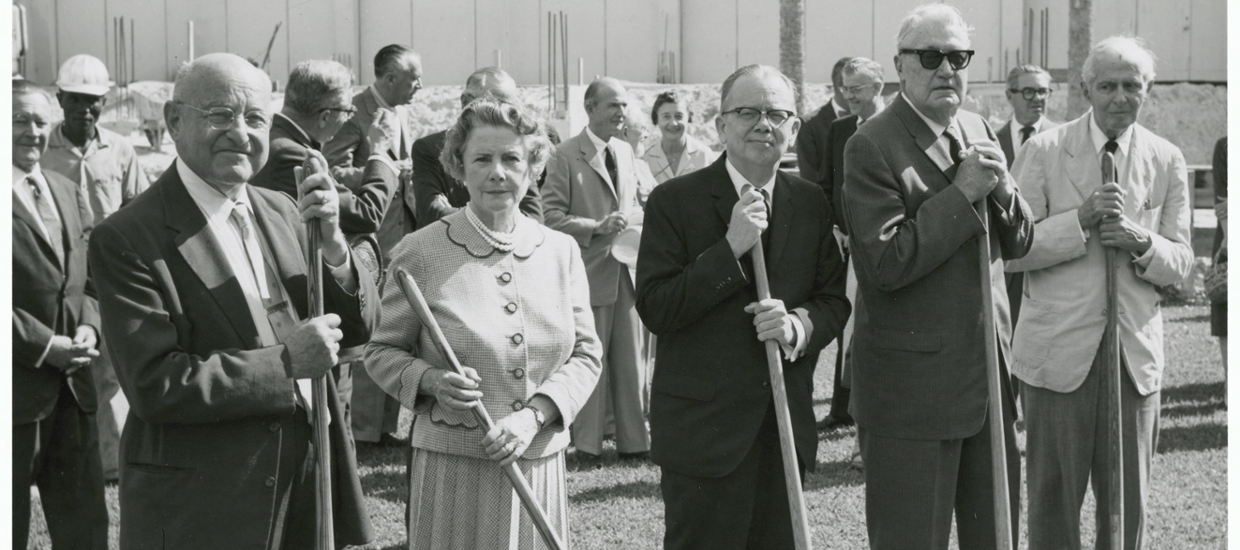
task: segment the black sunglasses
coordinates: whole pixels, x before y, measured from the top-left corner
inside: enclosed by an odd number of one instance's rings
[[[941,65],[942,61],[946,58],[952,69],[957,71],[962,70],[968,66],[971,59],[975,52],[972,50],[959,50],[947,52],[929,49],[900,49],[899,54],[915,54],[919,56],[920,63],[923,68],[927,70],[937,70]]]

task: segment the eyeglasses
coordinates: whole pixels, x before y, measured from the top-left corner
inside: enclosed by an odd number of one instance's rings
[[[876,85],[878,83],[873,83],[869,84],[866,84],[854,86],[842,86],[840,89],[841,91],[850,95],[857,95]]]
[[[724,115],[734,114],[742,124],[750,126],[756,125],[760,119],[765,117],[772,127],[778,128],[794,117],[795,113],[787,110],[774,109],[765,111],[748,107],[742,107],[720,113]]]
[[[1037,88],[1027,87],[1019,90],[1015,89],[1009,89],[1008,91],[1014,94],[1019,94],[1027,101],[1031,101],[1035,99],[1047,99],[1053,90],[1049,88]]]
[[[946,58],[952,69],[958,71],[962,70],[968,66],[971,59],[975,52],[972,50],[958,50],[947,52],[929,49],[900,49],[899,54],[915,54],[919,56],[920,63],[923,68],[927,70],[937,70],[941,65],[942,61]]]
[[[354,115],[357,111],[357,107],[344,107],[346,108],[338,107],[325,107],[320,109],[319,112],[327,111],[340,112],[345,113],[350,116]]]
[[[217,107],[206,110],[199,108],[184,102],[177,102],[203,114],[211,127],[216,130],[230,130],[239,116],[234,110],[224,107]],[[251,129],[262,130],[269,128],[272,122],[272,115],[263,111],[253,110],[244,113],[242,117],[246,126]]]

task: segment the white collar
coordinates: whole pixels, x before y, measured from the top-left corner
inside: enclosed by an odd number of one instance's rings
[[[849,115],[850,113],[844,110],[844,109],[839,103],[835,101],[834,95],[830,101],[832,109],[838,119]]]
[[[756,185],[751,182],[737,170],[728,158],[725,158],[725,166],[738,196],[742,195],[745,184],[752,185],[759,189],[765,189],[769,200],[773,193],[774,184],[778,173],[778,169],[773,173],[771,178],[766,182],[761,185]]]
[[[904,100],[927,125],[934,134],[936,136],[941,136],[948,127],[941,124],[929,118],[919,110],[917,108],[902,91],[900,93]],[[956,117],[952,117],[951,122],[948,126],[956,126]]]
[[[1105,134],[1098,126],[1094,117],[1092,110],[1089,116],[1089,125],[1091,138],[1093,143],[1095,152],[1100,155],[1109,138]],[[1119,146],[1118,153],[1126,156],[1128,153],[1133,133],[1134,124],[1123,131],[1115,140]]]
[[[40,165],[36,163],[29,172],[26,171],[14,164],[12,167],[13,171],[13,177],[12,182],[18,182],[23,180],[28,176],[35,176],[37,180],[42,180],[43,178]]]
[[[191,197],[210,223],[217,224],[222,227],[226,227],[230,215],[237,204],[243,204],[253,220],[253,209],[248,196],[247,183],[240,186],[235,198],[228,197],[202,179],[186,165],[182,159],[178,158],[176,162],[176,169]]]
[[[594,145],[598,153],[602,154],[603,149],[607,147],[610,142],[610,139],[606,141],[603,140],[590,130],[588,126],[584,129],[586,134]]]
[[[380,108],[394,111],[396,109],[388,103],[374,86],[373,83],[369,88]]]

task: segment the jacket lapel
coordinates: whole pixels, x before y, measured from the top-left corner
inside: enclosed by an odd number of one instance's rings
[[[256,223],[268,246],[268,252],[273,256],[264,260],[275,262],[274,268],[285,290],[294,303],[300,303],[301,299],[294,299],[292,280],[296,277],[305,277],[306,273],[303,248],[300,244],[292,227],[287,224],[274,221],[280,219],[279,215],[270,204],[267,197],[258,193],[251,187],[249,196],[254,210]],[[325,273],[326,278],[331,275]]]
[[[614,198],[619,202],[619,198],[614,187],[614,182],[611,181],[603,162],[602,158],[592,139],[586,134],[586,130],[583,130],[579,137],[581,148],[582,159],[597,173],[604,185]]]
[[[1087,198],[1094,190],[1102,185],[1101,165],[1089,134],[1089,118],[1093,112],[1088,112],[1074,123],[1075,127],[1067,134],[1064,150],[1067,155],[1067,175],[1080,194],[1083,199]]]
[[[240,339],[251,347],[258,347],[260,343],[258,333],[239,283],[225,255],[221,244],[216,238],[202,213],[186,189],[174,165],[168,169],[169,184],[162,187],[167,226],[178,233],[174,241],[178,250],[194,273],[201,281],[215,300],[219,308],[229,320]]]
[[[1149,164],[1150,159],[1154,158],[1147,139],[1141,126],[1134,124],[1129,150],[1127,166],[1124,173],[1120,174],[1118,179],[1125,191],[1125,212],[1132,216],[1147,208],[1145,202],[1150,192],[1149,184],[1152,180],[1150,173],[1152,169]]]
[[[366,125],[362,127],[363,131],[375,120],[381,107],[380,106],[374,96],[374,92],[371,88],[367,88],[362,92],[367,114],[370,118],[366,121]],[[394,147],[400,147],[400,141],[398,138],[394,143],[390,143],[387,152],[393,160],[402,160],[402,158]],[[400,120],[402,132],[402,137],[406,129],[404,120]],[[398,120],[404,118],[397,116]]]
[[[786,174],[777,170],[772,192],[772,206],[771,219],[767,230],[771,232],[770,245],[771,249],[766,257],[768,267],[777,265],[787,242],[790,231],[790,223],[793,216],[792,210],[794,206],[792,201],[790,183]]]
[[[732,210],[739,200],[737,193],[725,166],[726,153],[722,153],[716,162],[703,170],[709,170],[713,173],[710,179],[712,183],[711,194],[716,199],[716,208],[721,220],[726,227],[730,222]]]
[[[955,164],[950,158],[950,152],[946,144],[939,139],[913,109],[904,99],[902,95],[898,95],[891,107],[903,123],[913,138],[919,150],[923,151],[929,160],[944,173],[945,178],[927,178],[923,180],[926,185],[935,191],[940,191],[950,184],[950,177],[946,174]]]
[[[50,264],[56,265],[57,263],[51,244],[39,224],[36,214],[30,211],[21,200],[19,200],[15,194],[13,200],[13,214],[15,218],[20,220],[30,227],[31,231],[41,243],[40,247]],[[57,264],[57,267],[63,271],[63,266]]]
[[[81,222],[85,213],[75,208],[80,205],[76,199],[77,187],[67,180],[63,180],[49,175],[45,172],[44,177],[55,203],[61,221],[62,235],[51,235],[50,238],[60,238],[64,244],[64,263],[62,270],[68,278],[68,269],[69,259],[75,249],[77,239],[72,237],[82,233]]]

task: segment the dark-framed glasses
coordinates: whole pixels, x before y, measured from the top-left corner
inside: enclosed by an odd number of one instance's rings
[[[1051,88],[1037,88],[1027,87],[1018,90],[1016,89],[1008,89],[1011,93],[1020,95],[1027,101],[1031,101],[1035,99],[1045,99],[1049,97],[1053,91]]]
[[[741,123],[750,126],[756,125],[760,119],[765,117],[771,126],[777,128],[782,126],[795,116],[794,112],[786,110],[776,109],[767,110],[765,111],[749,107],[740,107],[721,113],[725,115],[730,114],[735,115]]]
[[[344,113],[351,117],[357,112],[357,108],[352,106],[347,107],[325,107],[320,109],[319,112],[327,111],[338,112]]]
[[[879,83],[871,83],[869,84],[865,84],[854,86],[843,86],[840,88],[842,92],[852,95],[858,95]]]
[[[927,70],[936,70],[940,67],[942,62],[946,58],[952,69],[957,71],[962,70],[968,66],[972,57],[976,52],[973,50],[958,50],[946,52],[932,49],[899,49],[900,54],[914,54],[918,55],[921,66]]]
[[[212,128],[216,130],[227,130],[231,128],[239,116],[234,110],[226,107],[216,107],[209,109],[202,109],[184,102],[177,102],[182,105],[190,108],[202,114]],[[244,113],[241,117],[248,128],[256,130],[263,130],[269,128],[272,122],[272,115],[263,111],[253,110]]]

